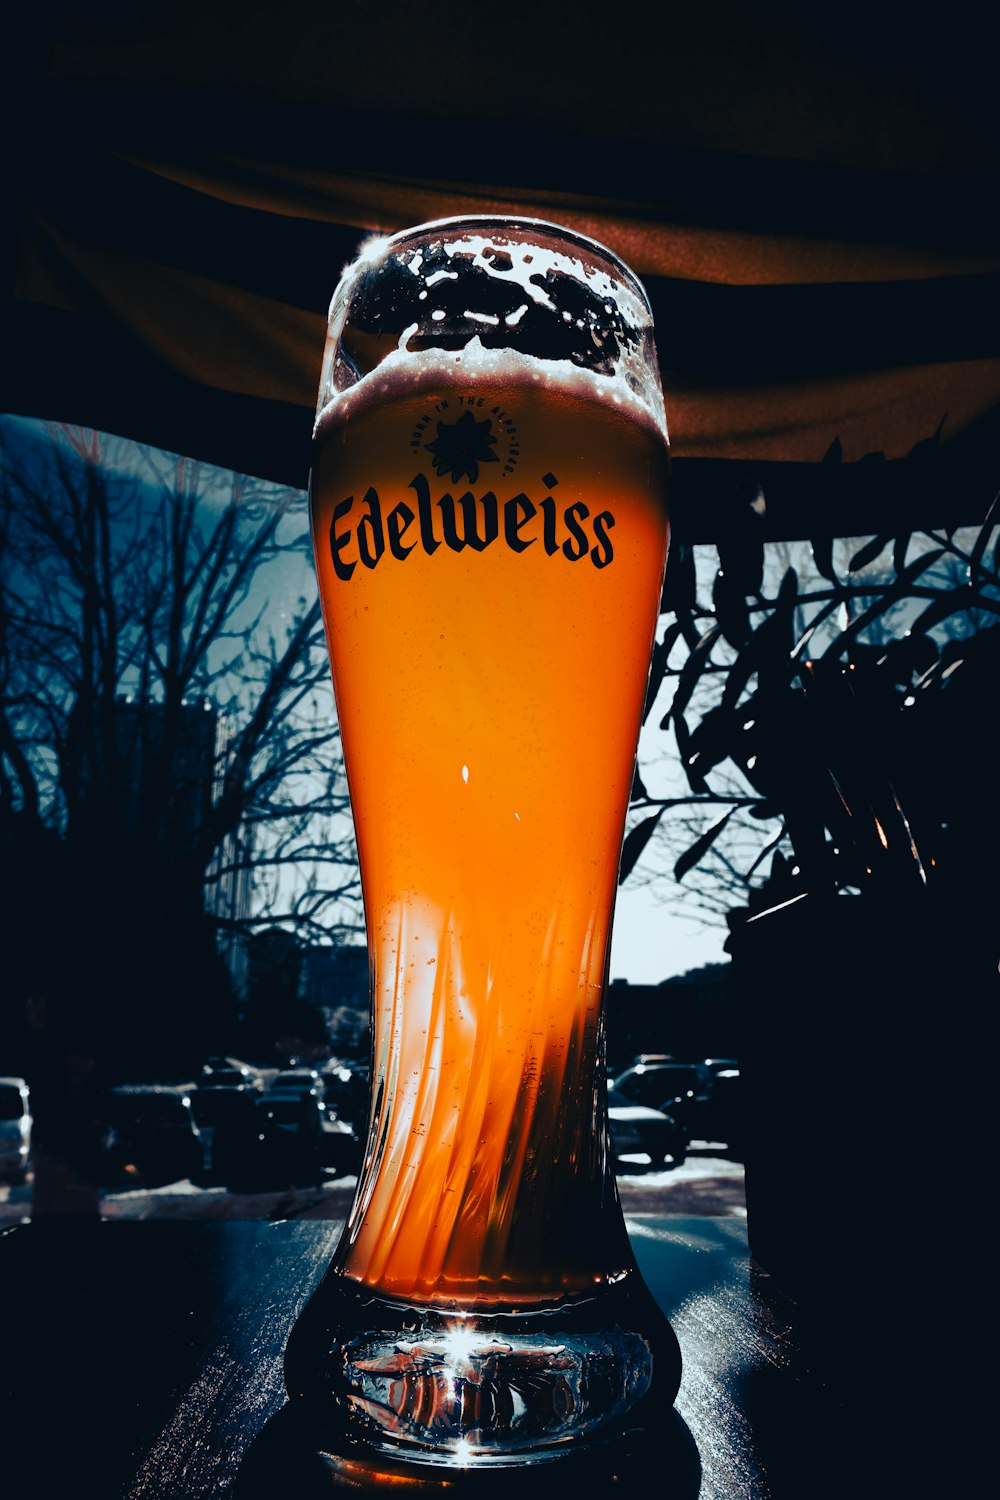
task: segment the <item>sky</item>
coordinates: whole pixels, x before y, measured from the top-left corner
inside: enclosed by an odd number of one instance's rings
[[[644,984],[655,983],[704,965],[728,960],[722,946],[728,933],[719,916],[702,914],[689,883],[679,885],[672,873],[672,865],[692,840],[691,832],[664,815],[649,846],[624,884],[618,887],[612,936],[610,976]],[[651,797],[682,797],[688,789],[672,733],[658,728],[672,696],[669,681],[664,681],[640,732],[637,761],[640,776]],[[644,808],[629,817],[627,828],[651,815]],[[660,639],[673,616],[661,615],[656,636]]]
[[[681,912],[670,904],[669,891],[657,898],[650,887],[627,884],[620,888],[616,905],[611,952],[610,977],[627,979],[633,983],[655,983],[709,963],[728,961],[722,947],[727,933],[719,926],[705,926],[688,912]]]

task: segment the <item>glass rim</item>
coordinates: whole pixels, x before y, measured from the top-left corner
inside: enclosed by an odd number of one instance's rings
[[[369,241],[377,239],[382,241],[382,253],[392,253],[412,240],[425,237],[435,231],[461,227],[471,230],[483,229],[543,232],[599,257],[621,274],[631,290],[638,294],[651,318],[653,313],[648,292],[638,275],[617,253],[593,237],[551,220],[521,215],[475,214],[461,214],[432,220],[384,235],[374,232]],[[358,259],[364,259],[364,241],[359,249]]]

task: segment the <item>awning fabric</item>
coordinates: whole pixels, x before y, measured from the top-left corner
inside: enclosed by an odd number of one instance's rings
[[[661,6],[656,26],[609,21],[607,7],[508,3],[355,6],[259,2],[210,12],[169,4],[110,8],[64,5],[51,32],[25,43],[15,139],[14,294],[6,303],[2,409],[95,426],[264,477],[304,486],[328,299],[341,269],[366,235],[450,214],[481,212],[550,218],[601,239],[638,271],[653,303],[674,458],[675,507],[689,535],[708,540],[747,483],[763,485],[772,535],[846,534],[979,519],[1000,483],[1000,236],[996,131],[984,115],[975,57],[956,54],[860,43],[862,7],[847,5],[847,32],[825,29],[810,5],[719,5],[700,19]]]

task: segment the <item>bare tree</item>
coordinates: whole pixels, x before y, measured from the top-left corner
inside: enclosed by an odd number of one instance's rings
[[[41,439],[18,424],[5,424],[0,513],[5,559],[0,598],[0,832],[7,855],[5,906],[17,919],[17,992],[31,1028],[46,1009],[86,1014],[88,1042],[124,1056],[182,1053],[189,1042],[208,1039],[230,1000],[219,939],[280,923],[315,941],[357,923],[343,903],[359,904],[357,868],[318,602],[309,602],[308,530],[300,495],[80,430],[48,427]]]

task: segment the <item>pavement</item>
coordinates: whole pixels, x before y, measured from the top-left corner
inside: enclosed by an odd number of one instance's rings
[[[234,1193],[223,1187],[202,1186],[186,1180],[162,1187],[64,1196],[61,1203],[47,1202],[47,1210],[83,1213],[109,1220],[326,1219],[346,1219],[354,1195],[356,1177],[327,1178],[321,1185],[253,1193]],[[682,1165],[650,1171],[639,1159],[626,1159],[618,1176],[618,1190],[625,1215],[648,1213],[691,1216],[747,1217],[743,1165],[721,1154],[721,1147],[697,1142]],[[23,1187],[0,1184],[0,1229],[32,1218],[33,1188],[31,1178]]]

